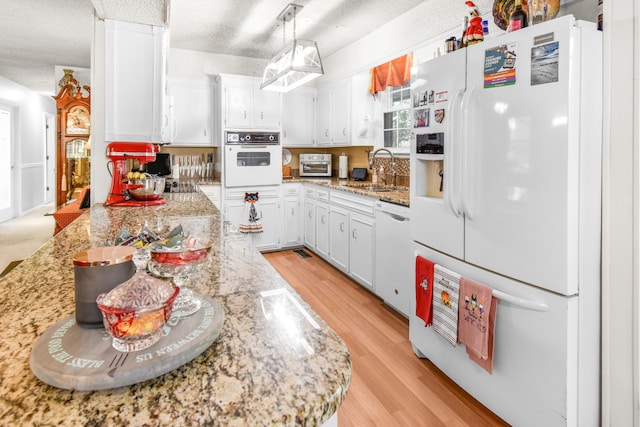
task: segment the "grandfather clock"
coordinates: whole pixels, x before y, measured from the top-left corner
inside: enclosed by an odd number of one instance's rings
[[[78,197],[83,187],[90,184],[90,87],[80,85],[73,75],[73,70],[64,70],[65,74],[59,83],[60,89],[58,95],[53,97],[56,101],[57,111],[56,175],[56,207]]]

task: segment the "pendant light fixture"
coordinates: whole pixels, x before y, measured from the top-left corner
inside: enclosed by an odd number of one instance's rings
[[[316,42],[307,40],[296,40],[296,13],[303,7],[296,4],[289,4],[277,18],[283,22],[283,49],[273,57],[266,67],[263,76],[261,89],[287,92],[308,82],[324,74],[319,51]],[[285,23],[293,19],[293,41],[285,45]]]

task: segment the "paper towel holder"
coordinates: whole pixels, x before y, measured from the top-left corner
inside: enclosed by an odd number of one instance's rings
[[[339,156],[339,160],[338,177],[340,179],[348,179],[348,156],[344,152]]]

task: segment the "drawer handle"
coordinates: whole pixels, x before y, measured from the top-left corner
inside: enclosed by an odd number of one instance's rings
[[[324,224],[325,224],[325,218],[324,214],[321,218],[321,223]]]
[[[344,223],[340,223],[340,227],[339,228],[341,232],[344,232]]]
[[[352,232],[352,237],[353,239],[357,239],[356,233],[356,229],[353,229]]]

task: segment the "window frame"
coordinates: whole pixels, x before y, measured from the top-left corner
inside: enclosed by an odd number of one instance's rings
[[[390,150],[395,154],[404,154],[408,155],[410,152],[410,147],[389,147],[385,146],[386,132],[391,131],[396,132],[397,137],[400,130],[407,130],[410,135],[409,140],[409,145],[413,130],[412,103],[411,99],[410,82],[407,82],[407,84],[403,86],[390,86],[385,89],[384,94],[384,102],[382,110],[382,147]],[[402,110],[407,110],[408,118],[407,127],[387,128],[385,127],[387,114],[394,113],[399,114]],[[392,106],[394,93],[401,93],[400,101],[397,106]],[[404,99],[402,95],[406,91],[407,95]]]

